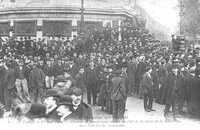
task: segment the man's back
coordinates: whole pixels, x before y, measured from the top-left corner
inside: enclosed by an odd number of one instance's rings
[[[151,75],[146,72],[143,76],[142,83],[143,88],[144,87],[148,87],[148,88],[153,86],[153,80],[151,76],[149,76]]]
[[[115,76],[117,77],[112,78],[112,86],[111,99],[114,100],[122,100],[126,98],[127,97],[126,92],[125,80],[121,77],[119,76]]]

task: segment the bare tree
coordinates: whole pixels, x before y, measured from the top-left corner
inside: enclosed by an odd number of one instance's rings
[[[194,38],[195,40],[196,38],[196,36],[200,34],[200,12],[199,8],[200,8],[199,0],[182,0],[184,9],[183,18],[183,24],[185,33],[190,36]]]

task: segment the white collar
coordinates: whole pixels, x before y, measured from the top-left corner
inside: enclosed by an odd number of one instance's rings
[[[54,110],[57,106],[58,105],[54,105],[50,107],[45,107],[47,108],[46,113],[47,114],[48,114]]]
[[[147,74],[150,78],[151,77],[151,73],[147,72]]]
[[[73,106],[73,109],[76,110],[78,109],[78,106]]]
[[[67,113],[66,113],[62,116],[60,117],[60,121],[63,122],[66,117],[72,113],[71,111]]]

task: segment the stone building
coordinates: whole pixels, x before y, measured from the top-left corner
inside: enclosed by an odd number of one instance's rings
[[[67,37],[72,37],[73,35],[77,35],[78,31],[80,27],[81,13],[81,0],[1,0],[0,5],[0,36],[29,36],[39,38],[47,36],[54,36],[58,35]],[[84,0],[84,27],[88,29],[101,28],[109,24],[110,26],[118,28],[120,32],[121,22],[128,18],[133,19],[133,21],[137,21],[136,15],[134,9],[128,7],[133,4],[132,0]]]

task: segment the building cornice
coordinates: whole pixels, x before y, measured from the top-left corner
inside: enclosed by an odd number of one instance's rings
[[[0,10],[0,16],[3,15],[18,14],[16,15],[31,14],[53,14],[57,13],[64,14],[80,14],[81,12],[81,8],[73,7],[40,7],[18,7],[14,8],[5,8]],[[95,15],[123,15],[129,17],[134,17],[134,14],[130,13],[128,10],[124,9],[102,9],[88,8],[84,10],[85,15],[86,14]]]

